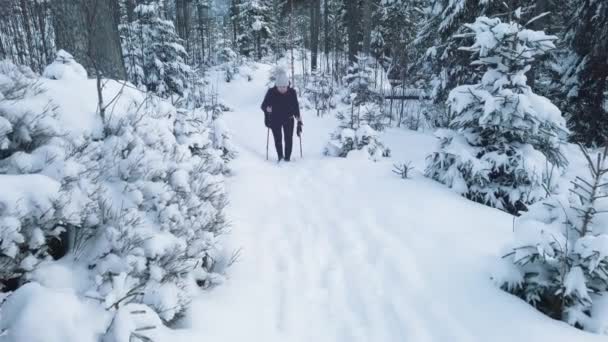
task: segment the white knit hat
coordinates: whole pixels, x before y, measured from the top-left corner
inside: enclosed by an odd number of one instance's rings
[[[289,84],[289,80],[287,75],[284,70],[280,70],[276,73],[275,80],[275,86],[288,86]]]

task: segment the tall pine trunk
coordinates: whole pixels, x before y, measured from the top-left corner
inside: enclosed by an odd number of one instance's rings
[[[363,52],[366,56],[370,56],[371,44],[371,31],[372,27],[371,18],[371,0],[363,0],[363,5],[361,11],[362,16],[363,42]]]
[[[126,74],[118,29],[119,17],[118,5],[116,0],[54,0],[52,4],[53,8],[56,45],[57,49],[63,49],[70,53],[92,74],[99,72],[105,77],[116,79],[126,79]]]
[[[324,50],[326,61],[326,68],[330,68],[330,62],[329,55],[331,47],[330,44],[330,35],[329,12],[329,1],[331,0],[324,0]]]
[[[539,61],[535,61],[530,69],[527,74],[528,82],[529,86],[535,91],[537,91],[536,86],[536,71]],[[536,0],[534,11],[534,15],[535,17],[549,11],[549,7],[548,0]],[[537,30],[545,30],[549,25],[550,15],[547,15],[533,22],[530,29]]]
[[[186,39],[186,21],[185,16],[186,0],[175,0],[176,12],[175,22],[176,30],[180,38],[185,39]]]
[[[25,30],[28,52],[30,56],[30,63],[34,63],[33,55],[35,52],[33,47],[32,30],[30,23],[30,15],[27,0],[21,0],[20,3],[21,9],[21,13],[23,24],[24,30]],[[35,68],[38,69],[40,68]]]
[[[356,62],[356,56],[359,50],[360,34],[360,15],[358,5],[358,1],[353,0],[351,1],[345,1],[346,9],[346,21],[348,40],[348,58],[350,62]]]
[[[207,9],[202,2],[198,2],[197,6],[198,26],[200,39],[201,49],[200,47],[201,59],[200,63],[204,63],[205,57],[205,48],[206,44],[205,39],[205,20],[207,16],[207,12],[206,11]]]
[[[319,43],[319,36],[320,14],[320,0],[311,0],[310,18],[311,28],[311,72],[314,72],[317,68],[318,51]]]

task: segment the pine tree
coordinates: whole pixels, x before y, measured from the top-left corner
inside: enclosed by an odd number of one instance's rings
[[[576,18],[566,37],[573,52],[568,61],[561,80],[562,88],[560,94],[564,100],[563,105],[569,117],[569,121],[573,134],[573,139],[589,146],[602,146],[608,143],[608,3],[600,0],[585,0],[578,4],[572,17]]]
[[[148,91],[153,92],[162,97],[168,97],[174,94],[183,96],[188,87],[192,72],[191,68],[186,64],[187,56],[185,48],[181,45],[183,41],[177,35],[173,23],[162,18],[160,1],[156,0],[147,0],[146,2],[138,5],[134,10],[137,18],[134,22],[122,26],[123,46],[129,80],[139,86],[144,85]]]
[[[417,29],[420,24],[421,16],[419,12],[422,1],[396,0],[382,0],[373,21],[378,23],[372,35],[371,48],[373,54],[383,65],[388,70],[390,78],[400,80],[407,75],[406,71],[411,65],[416,54],[416,50],[413,44]],[[386,63],[388,58],[391,63]]]
[[[347,86],[347,94],[342,101],[351,105],[350,113],[338,112],[336,117],[341,121],[337,131],[331,135],[331,139],[325,150],[326,155],[345,157],[353,150],[364,150],[372,160],[377,160],[381,157],[386,157],[390,156],[390,150],[383,145],[378,138],[378,132],[385,129],[383,109],[381,105],[381,96],[372,89],[371,75],[372,71],[368,64],[368,57],[361,54],[356,56],[357,62],[353,63],[343,81]]]
[[[424,80],[434,101],[440,103],[445,102],[450,91],[457,85],[478,82],[480,74],[474,68],[469,65],[467,54],[459,50],[463,38],[458,36],[466,30],[464,24],[472,22],[480,16],[508,15],[509,11],[505,2],[494,0],[487,1],[477,0],[423,0],[418,7],[424,14],[424,19],[415,39],[414,44],[417,55],[413,68],[409,73],[413,75],[412,83],[416,80]],[[511,8],[529,8],[537,0],[512,0],[508,2]],[[535,14],[530,11],[522,11],[522,18],[532,18]]]
[[[268,53],[270,43],[273,33],[270,28],[270,10],[272,7],[267,4],[268,0],[240,0],[240,2],[235,2],[232,16],[237,30],[236,41],[240,54],[249,57],[254,57],[259,60],[264,54]]]
[[[334,94],[334,88],[331,79],[328,75],[317,70],[312,75],[311,81],[306,88],[306,93],[308,96],[308,100],[312,103],[317,114],[317,116],[320,116],[334,106],[335,106],[332,102]]]
[[[347,95],[343,99],[344,103],[351,104],[356,107],[362,104],[371,102],[378,103],[381,99],[380,95],[372,89],[372,75],[373,71],[369,64],[369,57],[359,53],[356,57],[356,62],[353,62],[347,71],[347,75],[342,79],[348,90]]]
[[[576,177],[568,194],[553,194],[547,199],[532,206],[529,211],[515,221],[515,241],[507,247],[502,261],[494,272],[493,279],[501,288],[523,299],[550,317],[563,320],[572,325],[588,330],[602,333],[601,328],[602,322],[598,325],[593,322],[594,301],[608,294],[608,226],[604,216],[608,211],[608,163],[607,159],[608,147],[599,153],[593,153],[582,147],[582,153],[588,161],[588,173]]]
[[[541,31],[529,30],[514,22],[504,23],[499,19],[481,17],[467,27],[475,36],[474,44],[462,49],[473,53],[477,58],[473,64],[485,67],[486,71],[478,84],[459,86],[451,91],[447,103],[452,120],[450,124],[451,131],[440,131],[441,150],[429,156],[426,175],[449,186],[469,199],[508,211],[514,214],[544,197],[545,192],[542,186],[546,168],[550,165],[561,167],[566,164],[560,150],[560,144],[566,131],[565,122],[559,110],[546,98],[534,94],[527,84],[525,75],[535,57],[542,55],[554,47],[552,41],[556,38]]]

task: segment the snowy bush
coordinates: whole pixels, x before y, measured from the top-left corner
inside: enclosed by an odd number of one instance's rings
[[[399,176],[403,179],[409,179],[411,174],[411,173],[414,169],[411,162],[407,162],[407,163],[394,164],[393,173],[397,174]]]
[[[370,88],[371,82],[371,69],[367,64],[367,58],[359,54],[357,63],[353,63],[345,77],[345,82],[348,86],[347,90],[349,94],[345,102],[350,104],[350,113],[339,111],[336,115],[340,122],[338,129],[331,134],[331,138],[324,151],[325,155],[345,157],[353,150],[361,150],[366,151],[370,159],[377,160],[382,157],[390,157],[390,151],[379,139],[379,132],[385,128],[385,115],[380,96]]]
[[[32,269],[41,261],[50,258],[52,254],[61,252],[53,249],[64,230],[60,225],[69,219],[63,215],[70,213],[63,206],[63,192],[70,182],[70,177],[77,177],[77,169],[68,154],[69,143],[63,138],[64,134],[54,108],[51,104],[43,104],[34,110],[23,104],[27,101],[36,101],[42,90],[37,84],[35,75],[27,68],[17,66],[7,61],[0,61],[0,190],[0,259],[0,290],[11,281],[15,282]]]
[[[127,304],[142,304],[152,309],[163,323],[173,322],[181,316],[198,288],[209,288],[223,281],[218,238],[228,226],[223,211],[227,199],[222,176],[230,171],[225,164],[235,156],[220,119],[222,105],[194,110],[178,109],[163,99],[108,81],[103,90],[107,99],[114,97],[113,90],[120,94],[106,120],[97,119],[95,79],[75,82],[71,79],[39,80],[30,71],[2,62],[0,68],[0,197],[0,284],[20,285],[27,281],[44,282],[45,277],[40,278],[40,268],[61,262],[73,264],[73,273],[85,273],[74,277],[88,279],[77,286],[77,295],[95,300],[104,310],[115,312]],[[34,86],[40,82],[57,96],[79,95],[81,101],[91,100],[90,110],[71,112],[60,106],[45,105],[49,97]],[[71,99],[57,98],[58,102],[71,108]],[[76,131],[89,124],[83,135]],[[69,119],[77,114],[79,120]],[[35,111],[30,108],[47,109]]]
[[[305,90],[308,101],[313,104],[315,111],[316,109],[317,116],[320,116],[328,111],[336,105],[332,103],[334,92],[331,77],[318,71],[317,71],[312,76],[311,81]]]
[[[189,146],[191,153],[204,159],[205,163],[212,174],[222,174],[226,175],[230,173],[228,163],[236,157],[236,151],[224,126],[222,118],[222,114],[225,109],[220,103],[212,103],[201,108],[190,111],[179,110],[177,113],[176,130],[178,141]]]
[[[608,216],[608,164],[606,160],[608,147],[603,152],[596,155],[584,151],[589,164],[589,174],[585,177],[577,177],[569,193],[560,195],[555,195],[530,207],[528,212],[517,219],[515,227],[515,239],[506,249],[504,257],[494,275],[494,281],[505,290],[518,296],[548,315],[587,330],[608,334],[608,317],[594,314],[597,310],[595,303],[603,296],[608,296]]]
[[[384,146],[378,137],[378,132],[366,124],[364,124],[355,129],[348,127],[344,127],[338,128],[336,132],[332,134],[332,138],[325,148],[325,155],[337,157],[347,157],[351,151],[360,150],[367,152],[370,159],[376,161],[383,157],[390,157],[390,149]]]
[[[87,79],[88,75],[84,67],[76,62],[73,56],[64,50],[60,50],[56,53],[56,57],[53,63],[46,67],[44,71],[43,76],[47,78],[56,80],[65,79],[65,80],[72,79],[76,80]]]
[[[224,72],[224,80],[229,83],[234,77],[235,73],[238,73],[238,69],[236,64],[237,60],[237,54],[233,50],[233,49],[227,46],[218,47],[219,52],[218,55],[218,62],[221,66],[221,67]]]
[[[89,217],[81,223],[97,231],[93,237],[96,247],[88,265],[96,280],[95,288],[89,295],[102,299],[105,307],[116,306],[121,303],[138,302],[147,304],[156,310],[164,321],[168,322],[177,318],[187,305],[198,282],[208,286],[213,285],[219,277],[211,274],[218,249],[216,237],[223,232],[226,222],[222,211],[226,203],[221,174],[217,170],[223,159],[211,164],[205,156],[193,153],[195,146],[205,151],[211,149],[212,144],[208,133],[202,131],[196,139],[179,143],[176,128],[182,124],[176,118],[176,111],[167,105],[151,100],[143,105],[140,112],[133,112],[108,123],[107,131],[111,133],[105,139],[91,142],[79,152],[78,159],[86,166],[85,178],[78,184],[92,199]],[[118,193],[120,200],[115,200]]]
[[[552,41],[556,38],[537,31],[528,30],[516,23],[503,23],[498,19],[479,17],[474,24],[466,25],[475,36],[475,42],[472,46],[461,49],[475,53],[478,58],[473,64],[487,67],[480,84],[459,86],[451,91],[447,102],[452,120],[450,124],[451,130],[440,130],[437,135],[441,140],[441,150],[429,156],[426,175],[449,186],[469,199],[513,213],[523,210],[529,205],[545,197],[545,190],[542,186],[545,170],[554,166],[560,167],[565,164],[560,145],[566,132],[565,123],[559,110],[546,98],[534,94],[526,84],[526,73],[535,57],[541,55],[554,47]]]
[[[356,56],[357,61],[352,63],[347,70],[347,74],[343,77],[343,81],[347,88],[347,93],[342,99],[345,104],[351,104],[355,107],[365,103],[379,103],[381,100],[381,96],[372,89],[372,76],[373,70],[369,65],[368,57],[364,55],[360,54]]]

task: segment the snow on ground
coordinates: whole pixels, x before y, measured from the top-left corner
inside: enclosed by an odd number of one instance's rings
[[[242,248],[241,259],[231,268],[229,280],[223,285],[205,294],[195,302],[180,334],[186,340],[235,341],[480,341],[601,341],[604,337],[588,334],[542,315],[527,304],[495,287],[488,276],[501,248],[511,236],[512,217],[496,210],[467,201],[437,183],[423,177],[424,157],[434,148],[435,140],[431,136],[398,129],[389,130],[382,139],[393,151],[393,159],[375,163],[365,160],[322,157],[322,149],[335,125],[333,117],[317,118],[310,112],[304,113],[303,159],[299,159],[299,144],[295,139],[294,163],[277,165],[270,136],[270,161],[265,161],[266,131],[259,106],[265,93],[269,65],[252,71],[253,81],[238,79],[230,83],[218,82],[223,101],[235,110],[224,118],[240,155],[233,163],[234,177],[228,182],[231,204],[228,212],[234,230],[226,237],[228,248]],[[402,180],[391,172],[392,163],[412,161],[416,169],[412,180]]]

